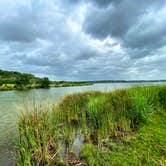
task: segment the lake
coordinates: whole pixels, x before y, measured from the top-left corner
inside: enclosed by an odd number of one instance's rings
[[[19,115],[21,105],[27,101],[29,100],[33,100],[41,102],[44,101],[44,102],[48,101],[50,103],[56,103],[56,101],[58,101],[60,97],[66,94],[85,91],[94,91],[98,90],[103,91],[109,91],[114,90],[120,88],[125,88],[134,86],[139,85],[161,84],[166,84],[166,83],[159,83],[161,82],[156,83],[152,83],[148,82],[149,83],[99,83],[92,85],[88,86],[66,87],[57,88],[43,89],[35,89],[23,91],[6,91],[0,92],[0,166],[11,166],[13,161],[12,158],[11,150],[12,144],[15,139],[17,131],[16,129],[17,127],[18,113]]]

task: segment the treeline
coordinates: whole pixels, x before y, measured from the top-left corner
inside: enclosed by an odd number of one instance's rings
[[[35,75],[24,73],[22,73],[14,71],[8,71],[0,70],[0,91],[18,89],[25,89],[40,88],[57,87],[77,86],[93,85],[89,82],[82,82],[64,81],[50,81],[47,77],[41,78],[33,76]]]
[[[23,73],[12,71],[8,71],[0,70],[0,86],[1,86],[8,84],[13,84],[15,88],[31,87],[32,85],[34,86],[43,87],[41,88],[49,87],[50,82],[48,78],[44,77],[46,78],[41,78],[35,77],[35,76],[31,74]]]
[[[52,86],[55,87],[61,87],[74,86],[81,86],[92,85],[92,83],[86,82],[76,81],[78,82],[70,81],[52,81]]]

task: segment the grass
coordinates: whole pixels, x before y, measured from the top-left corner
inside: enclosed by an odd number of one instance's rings
[[[18,126],[19,130],[19,138],[17,148],[17,162],[19,166],[28,165],[41,165],[70,165],[74,162],[91,166],[114,165],[166,165],[166,141],[165,137],[166,125],[165,121],[166,115],[166,86],[150,86],[148,87],[137,87],[126,89],[117,90],[113,92],[87,92],[68,95],[63,97],[58,104],[49,109],[40,105],[34,105],[31,109],[27,108],[24,114],[21,115]],[[76,146],[78,140],[76,139],[83,134],[83,141]],[[81,148],[79,156],[74,153],[74,149],[78,149]]]
[[[18,87],[14,84],[4,84],[0,85],[0,91],[4,91],[15,90],[20,90],[35,89],[42,88],[40,84],[33,84],[23,85],[20,87]],[[50,83],[49,87],[47,88],[58,87],[64,87],[79,86],[87,86],[92,85],[92,83],[84,82],[61,82],[63,83],[59,82],[55,82],[57,83]]]
[[[145,165],[155,166],[159,165],[163,166],[166,165],[166,143],[165,132],[166,128],[165,119],[166,118],[165,113],[161,110],[160,110],[157,115],[153,115],[149,120],[147,124],[142,125],[140,129],[134,134],[127,135],[117,140],[114,140],[110,138],[103,140],[102,145],[98,146],[94,146],[93,144],[84,144],[80,153],[80,157],[85,160],[86,160],[87,165],[94,166],[101,166],[118,165],[123,166],[134,165],[132,166]]]
[[[15,89],[14,84],[4,84],[0,86],[0,91],[4,91],[11,90]]]

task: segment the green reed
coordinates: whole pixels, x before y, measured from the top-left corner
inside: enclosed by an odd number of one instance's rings
[[[82,133],[85,137],[84,144],[90,143],[90,150],[94,145],[101,146],[101,141],[109,138],[118,140],[122,137],[126,135],[126,133],[137,132],[141,126],[145,124],[150,120],[152,116],[156,114],[158,110],[166,108],[166,86],[150,86],[146,87],[136,87],[128,89],[121,89],[111,92],[91,92],[77,93],[65,96],[61,99],[57,105],[55,105],[50,109],[48,106],[44,107],[40,105],[33,105],[30,111],[25,110],[20,117],[18,124],[19,133],[19,137],[17,149],[17,165],[58,165],[67,165],[67,159],[65,156],[69,154],[72,150],[72,145],[78,133]],[[94,164],[94,159],[89,162]],[[62,152],[64,148],[66,152]]]

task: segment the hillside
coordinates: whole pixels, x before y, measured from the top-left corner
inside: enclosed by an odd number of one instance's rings
[[[8,71],[0,70],[0,90],[4,90],[23,89],[42,88],[57,87],[75,86],[91,85],[92,83],[85,82],[81,82],[63,81],[50,81],[47,77],[41,78],[35,76],[31,74],[17,72],[15,71]]]
[[[5,84],[16,84],[18,79],[24,79],[24,82],[22,83],[26,84],[31,83],[35,83],[41,79],[39,78],[38,78],[31,74],[17,72],[15,71],[8,71],[0,70],[0,85]]]

